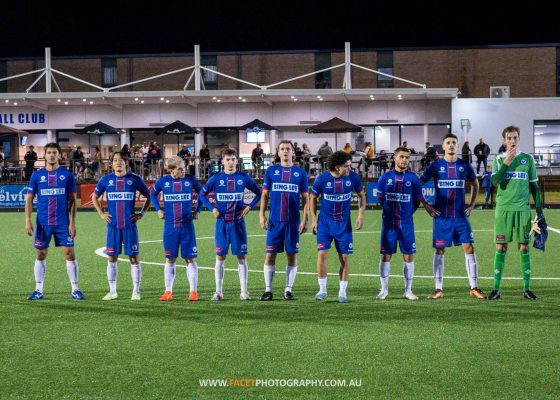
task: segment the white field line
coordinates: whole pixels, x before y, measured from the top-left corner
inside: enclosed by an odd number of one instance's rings
[[[102,247],[95,250],[95,254],[101,257],[108,258],[104,251],[106,247]],[[363,277],[379,277],[379,274],[349,274],[350,276]],[[141,261],[141,264],[164,266],[166,263],[157,262]],[[555,277],[545,278],[540,278],[532,277],[531,280],[550,280],[555,281],[560,279]],[[467,276],[445,276],[446,279],[467,279]],[[316,276],[316,272],[298,271],[299,274]],[[429,276],[415,275],[414,278],[425,279],[433,279],[433,276]],[[514,280],[522,280],[522,277],[504,277],[501,279]],[[197,268],[205,270],[214,270],[214,267],[199,266]],[[357,231],[356,233],[381,233],[378,231]],[[160,240],[143,241],[139,243],[147,243],[162,242],[161,238]],[[238,272],[238,269],[229,268],[225,268],[225,271]],[[214,239],[213,235],[212,237],[200,237],[196,240]],[[479,276],[478,279],[493,280],[493,277],[485,277]],[[255,270],[249,269],[249,272],[260,273],[262,274],[262,270]],[[548,227],[548,229],[560,234],[560,230]],[[130,262],[127,258],[120,258],[117,260],[124,262]],[[267,235],[250,235],[247,237],[263,237]],[[494,230],[474,230],[472,231],[485,232],[492,231]],[[177,267],[186,268],[186,265],[176,264]],[[328,273],[328,275],[334,276],[338,276],[338,273]],[[390,275],[390,277],[401,277],[401,275]],[[277,270],[276,273],[285,273],[285,271]],[[418,232],[433,232],[430,230],[428,231],[415,231]]]

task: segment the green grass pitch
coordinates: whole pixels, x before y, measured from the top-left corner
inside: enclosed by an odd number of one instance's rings
[[[119,262],[119,299],[111,302],[100,301],[107,290],[105,260],[94,252],[105,244],[105,225],[94,212],[78,213],[76,251],[80,267],[80,287],[89,299],[82,302],[72,301],[61,251],[53,247],[48,258],[44,301],[30,302],[25,299],[34,288],[32,240],[24,234],[24,213],[1,213],[3,232],[0,244],[0,399],[76,399],[321,398],[420,399],[424,398],[555,399],[560,397],[558,370],[560,363],[560,302],[559,233],[550,230],[546,254],[532,249],[533,275],[532,289],[539,298],[535,303],[522,299],[522,283],[517,252],[509,249],[504,277],[501,300],[493,302],[470,299],[462,249],[448,249],[445,262],[444,300],[433,302],[425,298],[433,290],[431,237],[432,219],[421,209],[415,219],[417,248],[414,290],[421,300],[413,302],[402,299],[403,287],[401,254],[393,256],[389,299],[375,301],[379,286],[377,271],[379,245],[380,211],[367,211],[363,231],[354,235],[355,253],[351,259],[351,276],[348,291],[350,304],[337,303],[337,275],[328,275],[329,300],[319,304],[312,299],[317,289],[315,238],[307,233],[302,239],[294,303],[280,300],[285,281],[285,256],[279,255],[272,302],[240,302],[236,261],[229,255],[224,283],[225,301],[215,305],[209,301],[214,290],[213,217],[206,210],[197,223],[200,303],[186,302],[188,284],[184,268],[178,268],[175,284],[175,302],[158,302],[163,289],[162,221],[151,211],[139,224],[141,246],[143,265],[142,301],[130,302],[131,283],[128,262]],[[475,211],[472,217],[481,287],[487,294],[492,289],[493,235],[493,211]],[[358,387],[201,387],[200,379],[239,379],[354,380]],[[257,211],[248,215],[250,287],[254,300],[263,292],[264,231],[259,228]],[[560,211],[546,211],[549,226],[560,229]],[[337,274],[336,255],[332,252],[328,271]]]

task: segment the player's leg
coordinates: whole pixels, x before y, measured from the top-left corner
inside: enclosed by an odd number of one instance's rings
[[[79,271],[79,266],[75,255],[74,248],[72,242],[72,246],[62,246],[62,252],[64,257],[66,261],[66,265],[67,273],[72,288],[71,297],[76,300],[85,300],[86,298],[84,294],[80,290],[78,285]]]
[[[335,229],[335,237],[334,237],[336,249],[339,255],[340,266],[339,271],[339,292],[338,301],[342,303],[348,302],[346,291],[348,283],[349,270],[350,270],[349,257],[353,252],[353,243],[351,223],[349,219],[345,224],[339,224],[338,229]]]
[[[165,291],[160,298],[160,301],[169,301],[173,300],[173,288],[176,275],[176,261],[178,256],[179,244],[179,229],[171,227],[164,226],[163,235],[163,246],[165,259],[164,274]]]
[[[265,256],[264,267],[263,272],[264,270],[265,292],[261,296],[261,301],[271,301],[273,298],[272,288],[275,271],[276,253],[268,253],[273,250],[273,248],[269,249],[267,244],[267,252]],[[268,243],[268,230],[267,232],[267,243]]]
[[[198,301],[198,294],[197,290],[198,284],[198,265],[196,261],[197,254],[196,233],[195,235],[194,225],[191,220],[190,226],[184,227],[181,230],[181,254],[187,264],[186,275],[187,273],[187,279],[189,283],[189,301]]]
[[[122,229],[123,233],[123,238],[125,249],[125,254],[129,256],[131,265],[131,277],[133,284],[133,289],[131,297],[131,300],[141,300],[140,290],[142,275],[142,270],[139,258],[139,238],[136,224],[131,224]]]
[[[520,269],[522,274],[524,291],[524,298],[531,300],[536,300],[536,296],[530,289],[531,269],[531,261],[529,249],[529,244],[530,238],[529,234],[531,227],[531,213],[526,211],[516,212],[516,217],[518,220],[516,227],[520,261]]]
[[[505,261],[508,244],[513,238],[514,222],[513,218],[515,213],[511,212],[495,210],[495,222],[494,226],[495,235],[496,251],[494,261],[494,287],[492,292],[488,296],[488,300],[495,300],[501,297],[500,289],[502,277],[505,265]]]
[[[433,235],[433,245],[434,249],[433,262],[433,270],[435,290],[432,294],[428,296],[428,299],[439,299],[443,297],[443,283],[445,259],[445,248],[451,246],[453,241],[454,225],[454,221],[448,218],[434,218]]]
[[[486,297],[484,293],[479,289],[478,284],[478,264],[473,243],[463,243],[462,245],[465,257],[465,265],[469,281],[470,289],[469,296],[479,299],[485,299]]]
[[[216,256],[215,263],[215,278],[216,290],[211,300],[214,301],[218,301],[223,300],[222,290],[223,291],[224,267],[225,261],[228,251],[230,241],[229,238],[229,234],[226,223],[221,219],[217,219],[215,227],[215,252]]]
[[[297,258],[297,254],[299,251],[299,242],[300,238],[299,231],[300,220],[286,222],[285,235],[285,246],[287,255],[286,276],[286,285],[284,291],[284,300],[293,300],[295,299],[292,293],[293,287],[297,273],[298,265]]]
[[[411,300],[418,300],[418,298],[412,291],[412,285],[414,274],[414,261],[413,254],[403,254],[403,275],[405,288],[404,289],[404,298]]]
[[[238,264],[238,273],[240,285],[240,300],[251,300],[248,290],[248,265],[247,258],[248,244],[246,228],[244,220],[233,222],[233,233],[231,237],[232,253],[237,256]]]
[[[328,250],[319,250],[317,256],[317,270],[319,287],[319,292],[315,296],[315,300],[323,300],[327,298],[327,266]]]
[[[340,263],[339,272],[339,288],[338,301],[344,303],[348,302],[347,293],[346,294],[348,283],[348,279],[350,267],[350,263],[349,262],[350,258],[350,254],[348,253],[343,254],[339,253],[339,259]]]
[[[444,268],[445,248],[435,248],[433,256],[433,270],[435,289],[433,293],[428,296],[428,299],[438,299],[443,297],[443,286]]]
[[[106,253],[108,256],[107,269],[106,271],[109,288],[109,292],[104,296],[102,300],[113,300],[118,298],[117,289],[118,265],[118,259],[121,249],[120,242],[121,244],[120,230],[117,229],[108,225],[106,229],[107,233],[106,242]]]
[[[409,300],[417,300],[418,298],[412,291],[412,285],[414,274],[415,265],[414,264],[414,254],[416,251],[416,247],[414,229],[414,225],[412,221],[408,222],[402,222],[399,231],[398,230],[399,236],[398,238],[400,250],[403,256],[403,267],[404,289],[404,297]]]
[[[390,272],[390,263],[392,256],[396,251],[396,241],[397,239],[395,230],[391,227],[387,227],[383,221],[381,232],[380,243],[380,250],[379,271],[381,288],[379,293],[376,297],[377,299],[384,300],[388,295],[388,287]]]
[[[36,259],[34,265],[34,273],[36,285],[35,290],[28,296],[28,300],[40,300],[44,298],[43,289],[43,284],[46,272],[46,260],[48,252],[48,246],[49,246],[52,234],[52,230],[47,227],[42,226],[37,220],[34,235],[34,241],[33,245],[36,250]]]

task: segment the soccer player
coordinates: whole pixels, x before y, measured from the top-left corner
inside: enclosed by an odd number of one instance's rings
[[[381,286],[377,299],[384,300],[388,295],[388,284],[390,272],[390,263],[392,255],[396,253],[397,241],[403,256],[403,273],[405,286],[404,297],[409,300],[417,300],[418,298],[412,291],[412,282],[414,274],[414,263],[413,256],[416,250],[413,215],[421,202],[429,213],[434,211],[424,199],[422,193],[422,184],[414,172],[407,171],[411,152],[409,148],[399,147],[394,150],[395,169],[382,175],[378,181],[377,196],[383,208],[381,237],[379,270]]]
[[[167,168],[169,174],[158,179],[150,191],[151,202],[156,210],[160,219],[164,219],[163,240],[164,253],[166,260],[164,276],[165,284],[165,291],[160,298],[161,301],[173,301],[173,286],[176,273],[176,262],[180,246],[182,256],[187,264],[187,278],[190,286],[189,301],[198,301],[197,285],[198,277],[198,266],[196,262],[197,252],[196,239],[193,219],[198,219],[198,214],[202,206],[202,202],[198,201],[196,211],[192,212],[192,196],[194,192],[199,193],[202,187],[196,177],[189,175],[185,175],[185,161],[179,156],[172,156],[167,161]],[[161,209],[158,196],[161,192],[165,209]]]
[[[356,229],[361,230],[363,223],[363,216],[366,204],[366,198],[362,183],[358,175],[351,170],[351,155],[342,151],[337,151],[328,158],[327,165],[329,170],[321,174],[314,182],[310,196],[310,211],[312,218],[312,232],[317,235],[317,246],[318,252],[317,263],[318,279],[320,290],[315,296],[315,300],[325,300],[327,296],[327,257],[333,238],[340,261],[339,276],[340,284],[339,288],[338,301],[342,303],[348,302],[346,291],[350,266],[349,259],[353,251],[352,226],[350,216],[350,204],[353,191],[357,193],[360,199],[358,215],[356,222]],[[316,199],[321,196],[321,210],[318,220],[316,214]]]
[[[508,244],[515,239],[518,244],[525,299],[536,300],[536,296],[530,289],[531,263],[528,244],[530,239],[531,221],[530,194],[533,198],[538,219],[544,221],[534,159],[531,155],[519,151],[520,131],[517,126],[508,126],[503,130],[502,134],[507,150],[493,158],[492,184],[497,188],[495,218],[495,234],[496,252],[494,262],[494,289],[488,297],[489,301],[501,298],[500,287]]]
[[[43,283],[46,271],[46,259],[51,239],[54,235],[55,247],[62,247],[63,256],[66,260],[67,273],[72,287],[71,298],[78,300],[85,300],[84,294],[79,290],[78,283],[79,268],[74,251],[74,240],[76,233],[75,221],[76,211],[76,184],[73,174],[64,167],[60,167],[61,147],[56,143],[48,143],[45,147],[45,167],[33,172],[29,184],[29,190],[26,198],[25,213],[25,232],[30,236],[34,235],[34,246],[36,250],[36,258],[34,267],[36,287],[27,300],[40,300],[44,298],[43,289]],[[37,196],[37,214],[35,230],[31,221],[34,197]]]
[[[427,297],[433,300],[443,298],[444,255],[447,247],[462,245],[464,251],[466,268],[470,286],[470,296],[479,299],[484,299],[485,295],[478,287],[477,277],[478,269],[474,246],[474,238],[469,218],[474,207],[479,188],[479,184],[473,169],[469,162],[458,158],[458,140],[456,135],[449,133],[443,137],[444,158],[435,161],[426,169],[420,177],[421,181],[426,182],[434,178],[435,186],[435,209],[428,210],[434,218],[433,227],[433,246],[435,250],[433,258],[433,269],[435,284],[435,291]],[[469,206],[465,207],[465,181],[469,181],[471,185]]]
[[[261,301],[269,301],[273,299],[272,286],[275,273],[276,256],[285,250],[287,254],[286,277],[286,284],[283,297],[287,300],[294,300],[292,289],[298,268],[297,255],[299,251],[299,237],[307,230],[308,218],[308,177],[306,172],[300,168],[293,165],[295,151],[292,142],[288,140],[283,140],[278,144],[277,153],[281,163],[270,167],[266,171],[263,186],[263,193],[260,204],[260,226],[267,231],[266,238],[266,254],[264,266],[265,291],[261,297]],[[269,197],[270,199],[270,212],[268,221],[265,214]],[[303,211],[303,218],[300,222],[300,195],[302,199]]]
[[[216,219],[215,232],[215,252],[216,256],[215,271],[216,290],[211,300],[216,301],[224,300],[222,291],[224,274],[224,265],[230,244],[232,253],[238,257],[238,269],[241,291],[240,300],[251,300],[248,290],[248,266],[246,258],[248,250],[246,228],[244,218],[261,199],[261,190],[254,181],[246,173],[237,171],[237,154],[235,150],[227,148],[223,150],[221,159],[224,170],[212,176],[204,186],[200,193],[200,198],[208,209],[212,211]],[[255,197],[249,205],[244,205],[244,192],[246,188],[254,193]],[[215,205],[211,203],[207,197],[212,191],[214,195]]]
[[[117,298],[118,257],[122,250],[122,246],[124,243],[124,254],[128,255],[131,263],[131,275],[133,286],[131,300],[141,300],[140,289],[142,272],[139,257],[139,240],[136,222],[141,219],[150,205],[149,190],[141,177],[127,171],[127,160],[119,150],[112,155],[111,161],[113,172],[101,178],[92,194],[92,202],[98,214],[107,224],[106,252],[108,256],[107,275],[109,286],[109,291],[102,300],[113,300]],[[136,191],[140,192],[146,199],[140,212],[135,212],[135,199]],[[106,195],[108,212],[103,211],[99,199],[105,191]]]

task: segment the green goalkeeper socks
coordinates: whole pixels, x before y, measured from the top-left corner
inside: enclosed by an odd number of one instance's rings
[[[506,252],[502,250],[496,250],[494,262],[494,290],[499,290],[500,288],[501,281],[504,268]]]
[[[531,265],[531,261],[529,252],[529,248],[524,250],[520,251],[520,267],[523,279],[524,292],[530,290]]]

